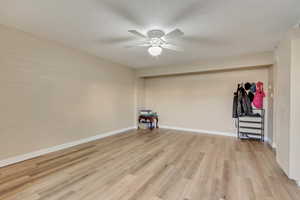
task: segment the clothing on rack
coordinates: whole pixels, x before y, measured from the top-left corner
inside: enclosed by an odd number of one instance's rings
[[[236,92],[234,92],[233,102],[233,106],[232,117],[234,118],[238,118],[237,108],[238,102],[238,88]],[[238,87],[239,89],[239,84]]]
[[[261,108],[263,108],[263,99],[265,96],[263,89],[263,82],[258,82],[257,84],[248,82],[244,84],[242,83],[238,85],[236,92],[234,92],[233,103],[233,110],[232,115],[234,119],[237,130],[237,135],[239,139],[259,139],[260,141],[264,141],[264,120],[265,110]],[[252,106],[252,102],[255,107],[260,109],[254,109]],[[251,116],[251,120],[247,119]],[[255,110],[255,112],[252,111]],[[255,126],[252,125],[255,124]]]
[[[248,82],[246,83],[245,84],[244,88],[247,92],[251,87],[251,84]]]
[[[248,93],[248,97],[249,97],[251,104],[253,102],[254,98],[254,94],[250,91]]]
[[[253,112],[250,99],[249,98],[244,87],[240,87],[239,89],[238,98],[238,115],[240,116],[247,115],[251,115]]]
[[[259,109],[263,108],[263,100],[265,96],[265,94],[263,88],[263,83],[261,82],[257,82],[256,87],[256,92],[254,97],[253,104],[257,109]]]
[[[251,92],[254,93],[256,92],[256,83],[252,83],[250,89]]]
[[[250,100],[246,91],[244,88],[243,84],[238,84],[238,86],[237,90],[234,94],[233,105],[233,112],[232,114],[233,118],[237,118],[240,116],[253,115],[253,110],[251,104],[251,100]]]
[[[233,103],[232,118],[237,118],[243,116],[259,116],[259,114],[257,113],[253,113],[253,110],[252,103],[254,107],[258,109],[262,109],[263,107],[263,99],[265,95],[263,88],[263,84],[262,82],[252,83],[248,83],[248,82],[244,84],[242,83],[238,84],[238,86],[236,92],[234,92]],[[252,92],[255,91],[257,92]]]

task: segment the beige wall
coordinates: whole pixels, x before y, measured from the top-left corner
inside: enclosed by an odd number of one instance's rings
[[[300,138],[299,134],[300,130],[300,108],[299,104],[300,100],[300,82],[299,78],[300,74],[300,61],[299,57],[300,51],[300,29],[292,29],[280,44],[276,51],[276,64],[274,69],[276,69],[276,76],[275,103],[275,112],[274,116],[276,120],[276,124],[275,128],[277,148],[276,151],[276,156],[280,165],[288,176],[293,179],[300,181],[300,163],[299,159],[300,151]]]
[[[269,141],[268,142],[274,147],[276,147],[276,141],[273,129],[274,123],[274,117],[273,119],[274,113],[274,66],[270,66],[268,72],[268,88],[266,88],[268,99],[268,137]]]
[[[274,100],[275,98],[276,113],[275,120],[276,128],[275,126],[277,141],[277,152],[276,156],[278,161],[280,165],[287,174],[289,174],[289,146],[290,138],[289,139],[290,120],[290,62],[291,53],[290,49],[291,47],[290,40],[286,39],[287,40],[282,41],[278,48],[276,52],[276,58],[277,62],[275,66],[277,71],[276,76],[277,81],[275,95]]]
[[[296,180],[300,181],[300,158],[299,160],[300,152],[300,78],[299,80],[300,72],[300,30],[298,37],[293,39],[291,45],[291,115],[290,130],[291,134],[290,141],[290,176]]]
[[[137,70],[138,76],[143,77],[149,77],[165,75],[169,75],[189,73],[202,72],[230,69],[236,69],[253,67],[262,66],[268,66],[273,64],[274,62],[273,52],[262,52],[260,53],[250,54],[224,58],[220,58],[211,60],[205,60],[189,65],[177,66],[153,67],[148,68],[144,68]]]
[[[183,128],[232,133],[236,132],[232,117],[232,108],[233,94],[239,82],[253,82],[260,81],[264,82],[266,88],[268,88],[268,68],[262,68],[260,69],[239,70],[208,73],[203,73],[191,75],[174,76],[150,78],[145,79],[145,97],[146,106],[155,110],[160,116],[160,124],[162,125]],[[265,106],[267,109],[267,99],[265,99]]]
[[[2,26],[0,26],[0,89],[1,93],[0,98],[0,160],[13,156],[92,136],[114,130],[130,127],[134,125],[134,72],[130,69],[103,61],[97,58],[52,42],[33,37],[32,35]]]
[[[135,114],[136,126],[137,124],[138,118],[138,114],[139,110],[140,110],[144,107],[145,103],[145,82],[144,78],[139,78],[141,77],[136,76],[135,83],[135,106],[136,104],[135,110]]]
[[[278,138],[277,133],[277,112],[278,106],[277,106],[278,88],[278,65],[276,61],[275,62],[273,66],[272,65],[273,71],[273,105],[273,125],[272,129],[273,133],[273,145],[272,143],[273,148],[277,149],[277,143]],[[274,53],[274,60],[276,60],[275,55]]]

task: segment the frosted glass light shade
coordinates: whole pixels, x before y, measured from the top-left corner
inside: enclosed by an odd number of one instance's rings
[[[155,56],[157,56],[161,54],[162,52],[162,48],[157,46],[151,46],[153,47],[149,47],[148,51],[150,55]]]

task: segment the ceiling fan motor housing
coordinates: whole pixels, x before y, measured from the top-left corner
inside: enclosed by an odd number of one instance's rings
[[[161,30],[151,30],[147,32],[148,37],[151,38],[160,38],[164,36],[166,34]]]

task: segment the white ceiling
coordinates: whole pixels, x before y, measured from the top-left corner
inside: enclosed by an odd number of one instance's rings
[[[27,0],[23,1],[17,0],[0,0],[0,23],[20,29],[51,40],[55,40],[70,46],[84,50],[107,60],[138,68],[139,67],[173,65],[179,65],[193,63],[197,61],[273,50],[276,45],[286,31],[300,20],[300,0],[294,0]],[[176,52],[165,50],[159,58],[154,58],[148,55],[147,50],[143,47],[126,49],[125,46],[140,40],[126,31],[130,29],[136,29],[144,33],[151,28],[159,28],[167,32],[175,28],[179,28],[185,33],[184,37],[172,42],[184,48],[185,52]]]

